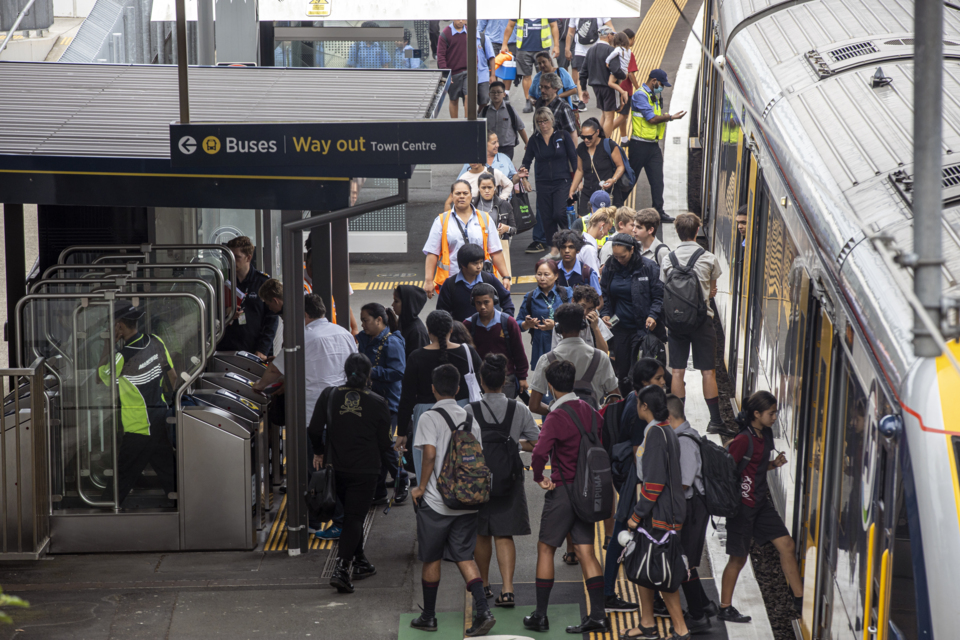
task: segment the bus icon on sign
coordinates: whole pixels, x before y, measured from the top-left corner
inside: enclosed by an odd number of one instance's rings
[[[204,151],[208,154],[216,154],[220,149],[221,144],[218,138],[214,136],[208,136],[203,140],[202,147]]]
[[[331,0],[308,0],[306,15],[313,17],[325,17],[330,16],[331,12],[331,5],[330,7]]]

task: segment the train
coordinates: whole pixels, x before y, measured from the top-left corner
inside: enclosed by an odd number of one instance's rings
[[[960,446],[960,377],[947,356],[916,358],[912,347],[914,314],[907,295],[913,284],[909,268],[890,258],[912,250],[914,4],[907,0],[706,0],[703,12],[703,46],[691,122],[692,147],[699,149],[690,173],[704,225],[704,240],[725,267],[715,300],[724,331],[723,360],[734,387],[735,410],[755,390],[770,390],[781,401],[775,440],[791,462],[770,474],[771,494],[794,539],[804,581],[803,614],[794,624],[796,638],[878,640],[957,637],[960,627],[960,581],[952,574],[960,565],[960,488],[957,463]],[[943,110],[943,297],[956,297],[960,272],[960,161],[952,153],[960,148],[960,10],[948,3],[944,8]],[[960,356],[960,344],[952,340],[944,348]]]

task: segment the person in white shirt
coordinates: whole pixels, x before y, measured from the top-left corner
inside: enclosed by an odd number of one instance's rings
[[[661,221],[659,214],[656,209],[646,208],[637,212],[633,236],[640,243],[641,255],[655,262],[659,265],[663,256],[670,251],[669,247],[658,239],[657,235],[660,229]]]
[[[581,102],[585,103],[590,99],[585,84],[580,83],[580,71],[587,53],[592,46],[599,40],[597,33],[600,27],[604,25],[614,29],[611,18],[579,18],[570,20],[566,40],[565,54],[567,59],[571,61],[571,73],[573,80],[577,84]],[[592,44],[581,44],[578,32],[582,26],[585,31],[595,31],[596,38]],[[591,21],[595,21],[596,25],[591,29],[592,25],[585,24]]]
[[[573,291],[572,302],[580,305],[584,310],[587,326],[580,331],[579,337],[588,345],[609,354],[608,340],[613,337],[613,333],[599,317],[599,309],[601,305],[601,299],[598,293],[589,285],[577,285]],[[555,349],[562,338],[560,333],[553,331],[551,350]]]
[[[326,309],[320,296],[315,294],[306,294],[304,298],[305,329],[304,334],[305,389],[306,421],[304,428],[309,424],[320,393],[329,386],[340,385],[345,383],[344,365],[349,354],[357,352],[356,340],[346,329],[332,323],[325,318]],[[284,358],[282,354],[271,363],[259,382],[254,385],[255,389],[262,390],[276,382],[283,376],[285,367]]]
[[[582,235],[584,244],[578,254],[579,259],[599,275],[601,271],[601,264],[599,260],[599,241],[605,238],[613,226],[613,219],[616,209],[612,207],[605,207],[591,214]]]

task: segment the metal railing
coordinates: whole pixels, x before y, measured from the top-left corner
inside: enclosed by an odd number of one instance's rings
[[[29,367],[0,369],[0,377],[12,378],[13,391],[4,403],[2,425],[0,429],[0,537],[0,560],[37,559],[45,553],[49,544],[50,488],[50,465],[48,405],[44,384],[44,360],[38,357]]]
[[[4,50],[16,31],[23,19],[34,4],[35,0],[29,0],[28,2],[21,11],[3,41],[0,45],[0,54]]]

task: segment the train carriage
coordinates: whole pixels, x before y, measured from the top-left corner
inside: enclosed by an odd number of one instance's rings
[[[913,5],[903,0],[820,0],[775,3],[762,0],[713,0],[704,7],[703,56],[692,128],[702,150],[700,197],[707,244],[726,265],[716,300],[725,334],[724,360],[735,389],[735,404],[757,389],[769,389],[782,400],[776,444],[792,462],[771,475],[772,495],[796,542],[804,583],[803,613],[795,628],[798,638],[951,638],[960,626],[960,582],[952,572],[960,567],[960,495],[956,451],[960,444],[960,377],[946,357],[916,358],[911,347],[913,314],[905,293],[913,288],[909,271],[885,258],[876,238],[885,236],[889,252],[908,253],[912,247]],[[944,9],[943,190],[944,297],[957,296],[960,273],[960,164],[951,154],[960,147],[960,12],[949,4]],[[738,233],[735,215],[745,205],[747,213],[746,234]]]

